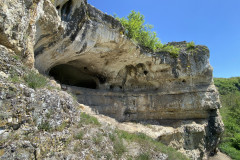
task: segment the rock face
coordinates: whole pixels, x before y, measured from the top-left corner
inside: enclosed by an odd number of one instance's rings
[[[34,49],[34,43],[33,45],[35,35],[35,31],[34,27],[36,15],[35,13],[36,4],[38,0],[4,0],[0,2],[0,45],[6,46],[8,48],[14,51],[15,53],[24,57],[24,61],[28,66],[33,67],[34,61],[34,55],[33,57]]]
[[[220,107],[219,96],[213,83],[212,74],[212,68],[209,63],[209,51],[207,47],[203,46],[197,46],[193,49],[187,49],[187,42],[175,42],[170,44],[180,47],[180,53],[178,57],[174,59],[168,52],[152,53],[144,50],[129,39],[123,35],[124,29],[119,21],[110,16],[103,13],[87,3],[85,0],[55,0],[54,6],[49,0],[41,0],[35,1],[25,0],[24,5],[17,15],[17,10],[4,11],[5,8],[9,7],[12,1],[1,3],[1,14],[5,13],[0,20],[9,23],[1,23],[0,30],[0,44],[8,47],[19,52],[25,53],[24,49],[29,52],[26,57],[33,57],[31,50],[34,44],[34,54],[35,66],[41,73],[50,75],[62,84],[68,90],[77,96],[79,102],[90,106],[100,113],[114,118],[120,121],[129,121],[153,123],[164,126],[169,126],[179,128],[179,132],[161,134],[158,139],[163,142],[176,148],[183,152],[193,159],[203,159],[208,156],[216,153],[221,133],[223,132],[223,125],[218,110]],[[16,27],[18,32],[27,33],[29,38],[25,41],[23,36],[13,38]],[[21,23],[14,23],[9,19],[14,20],[24,16],[25,14],[26,20]],[[29,58],[25,58],[25,62],[29,62]],[[20,5],[20,0],[15,5]],[[29,47],[22,45],[27,43]],[[31,7],[31,12],[27,9]],[[12,27],[8,31],[8,26]]]

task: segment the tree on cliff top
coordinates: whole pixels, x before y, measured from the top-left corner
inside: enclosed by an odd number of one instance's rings
[[[179,52],[179,48],[169,45],[163,45],[157,36],[156,32],[152,31],[153,27],[153,25],[145,24],[144,16],[138,12],[136,12],[133,10],[127,17],[127,18],[124,17],[120,18],[115,15],[113,16],[120,21],[125,29],[125,35],[139,44],[140,46],[145,47],[150,49],[154,52],[166,52],[170,53],[170,55],[174,57],[178,57]]]
[[[122,17],[124,18],[117,18],[122,24],[126,30],[125,33],[128,37],[139,43],[141,45],[149,48],[153,50],[154,51],[163,46],[161,42],[157,36],[156,32],[151,31],[151,30],[153,27],[153,25],[145,24],[144,16],[139,13],[140,12],[131,11],[131,13],[126,17],[128,18]]]

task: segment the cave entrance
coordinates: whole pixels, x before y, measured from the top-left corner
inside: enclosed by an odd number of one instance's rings
[[[58,81],[62,84],[63,84],[80,87],[85,88],[94,89],[98,89],[99,87],[99,81],[97,77],[92,73],[85,69],[87,68],[80,69],[75,67],[68,64],[62,64],[54,67],[49,71],[49,75],[53,77],[54,77],[54,79]]]

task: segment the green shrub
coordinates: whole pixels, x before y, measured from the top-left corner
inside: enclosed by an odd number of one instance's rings
[[[191,42],[187,43],[187,50],[195,49],[195,44],[192,40]]]
[[[225,131],[221,140],[220,146],[220,150],[228,155],[233,159],[240,159],[240,77],[236,77],[232,78],[215,78],[214,80],[215,84],[217,87],[220,94],[221,104],[222,102],[222,107],[220,110],[224,124],[225,128]]]
[[[214,78],[214,82],[217,87],[220,94],[222,95],[226,95],[232,93],[233,93],[234,95],[235,91],[240,91],[240,77],[235,77],[233,78]]]
[[[232,138],[232,141],[233,147],[239,150],[240,150],[240,133],[236,133],[234,136],[234,138]]]
[[[153,25],[143,24],[145,23],[144,16],[139,13],[140,12],[131,11],[131,13],[125,18],[126,17],[120,18],[116,17],[122,24],[125,29],[125,34],[130,38],[137,42],[137,43],[154,51],[162,45],[160,41],[157,37],[157,36],[156,32],[151,31],[153,27]]]
[[[127,36],[128,37],[132,39],[136,42],[141,46],[145,47],[152,50],[154,52],[166,52],[170,53],[171,56],[175,58],[178,57],[179,52],[179,48],[169,45],[163,45],[157,36],[156,32],[152,31],[153,27],[153,25],[145,24],[144,16],[138,12],[132,11],[131,12],[127,17],[120,18],[115,15],[115,16],[122,24],[125,29],[125,33]]]
[[[45,76],[39,74],[32,71],[28,73],[24,78],[24,79],[28,86],[34,89],[39,88],[41,88],[47,85],[47,81],[46,77],[43,77]]]
[[[220,150],[228,155],[233,159],[238,160],[240,159],[240,151],[237,149],[233,147],[232,148],[232,144],[228,142],[223,142],[225,143],[221,143],[220,146]]]

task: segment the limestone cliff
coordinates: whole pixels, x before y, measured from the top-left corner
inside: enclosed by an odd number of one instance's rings
[[[58,82],[62,84],[62,87],[76,95],[78,102],[89,106],[101,114],[109,116],[119,121],[124,122],[131,121],[157,125],[163,127],[171,127],[173,132],[156,132],[155,138],[164,143],[174,147],[187,155],[193,159],[206,159],[208,156],[216,153],[221,133],[223,132],[223,125],[218,110],[220,107],[219,97],[212,79],[212,68],[209,63],[209,49],[205,46],[196,46],[193,50],[186,49],[187,42],[173,42],[168,44],[180,47],[180,53],[178,57],[173,57],[167,52],[152,53],[143,49],[125,36],[123,35],[124,29],[119,21],[93,7],[84,0],[55,0],[54,5],[49,0],[37,0],[33,1],[29,0],[22,1],[18,0],[12,8],[13,0],[1,2],[0,11],[2,15],[0,19],[1,23],[0,30],[0,45],[5,46],[22,55],[25,62],[30,66],[34,64],[35,68],[41,73],[54,77]],[[14,8],[22,8],[16,11]]]

